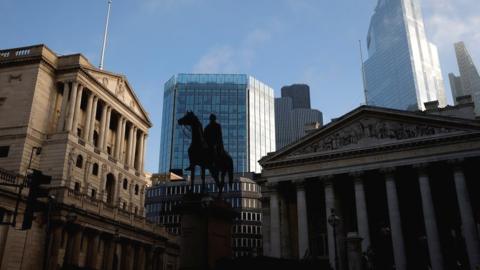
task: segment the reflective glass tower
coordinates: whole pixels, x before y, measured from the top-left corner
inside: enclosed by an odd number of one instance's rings
[[[476,115],[480,115],[480,76],[471,56],[463,42],[459,42],[454,44],[455,50],[460,76],[456,76],[451,73],[449,75],[451,88],[453,97],[456,105],[457,103],[456,97],[470,95],[475,105],[475,111]]]
[[[424,109],[425,102],[438,100],[441,107],[446,106],[446,99],[444,85],[436,46],[430,43],[427,39],[419,2],[418,0],[379,0],[374,14],[371,19],[367,40],[367,45],[369,58],[364,63],[367,103],[371,105],[410,110]]]
[[[183,170],[189,166],[188,149],[191,139],[188,132],[177,124],[177,120],[183,116],[187,110],[192,111],[198,116],[204,127],[208,124],[210,112],[216,114],[218,123],[222,126],[223,140],[226,149],[234,159],[234,172],[255,172],[260,173],[261,168],[257,161],[269,152],[275,151],[275,128],[274,105],[274,92],[272,88],[250,76],[242,74],[178,74],[166,82],[164,88],[164,97],[159,172],[164,173],[173,170]]]

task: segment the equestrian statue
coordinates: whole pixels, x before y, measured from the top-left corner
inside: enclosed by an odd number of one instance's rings
[[[188,151],[190,166],[186,169],[191,171],[191,190],[193,191],[195,176],[195,170],[196,166],[199,166],[201,170],[201,176],[202,182],[201,193],[204,193],[205,189],[205,169],[209,170],[210,174],[213,178],[219,191],[218,196],[220,199],[225,183],[225,177],[228,172],[229,184],[233,184],[233,161],[230,155],[225,151],[223,143],[221,125],[216,122],[216,116],[213,114],[210,115],[210,123],[203,129],[202,125],[196,115],[191,111],[188,111],[182,118],[178,120],[178,124],[182,126],[189,126],[191,129],[191,135],[192,139]]]

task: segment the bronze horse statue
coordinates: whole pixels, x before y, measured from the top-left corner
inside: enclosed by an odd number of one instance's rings
[[[188,153],[190,165],[189,167],[191,174],[191,191],[193,191],[195,176],[195,167],[200,165],[202,182],[201,193],[204,193],[205,187],[205,169],[208,169],[218,188],[218,197],[222,197],[221,196],[225,182],[225,177],[228,172],[229,184],[231,185],[233,181],[233,161],[230,155],[223,150],[215,159],[208,147],[206,139],[204,135],[204,130],[202,124],[194,113],[188,110],[184,117],[178,120],[178,124],[182,126],[190,126],[192,140],[188,149]],[[222,179],[218,179],[220,175]]]

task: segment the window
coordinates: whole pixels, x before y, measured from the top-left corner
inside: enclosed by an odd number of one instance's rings
[[[125,191],[128,187],[128,180],[125,178],[123,181],[123,188]]]
[[[77,136],[80,137],[81,137],[82,133],[82,129],[81,128],[77,128]]]
[[[139,188],[138,184],[136,184],[134,189],[135,195],[138,195],[139,193]]]
[[[78,155],[76,161],[76,167],[81,168],[83,167],[83,157],[82,155]]]
[[[3,157],[8,157],[9,151],[10,146],[0,146],[0,158]]]
[[[94,198],[96,197],[96,191],[97,190],[93,189],[91,191],[91,197]]]
[[[98,176],[99,165],[96,163],[94,163],[92,167],[92,175]]]
[[[6,97],[0,97],[0,106],[2,106],[5,102],[6,101]]]
[[[79,182],[75,182],[74,187],[74,192],[79,193],[80,191],[80,183]]]

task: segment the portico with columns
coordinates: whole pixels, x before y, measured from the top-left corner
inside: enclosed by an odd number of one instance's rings
[[[480,219],[480,200],[474,195],[480,186],[477,168],[480,161],[480,125],[479,121],[438,116],[366,106],[362,106],[332,122],[323,128],[282,149],[261,159],[263,184],[262,191],[267,211],[263,234],[269,236],[264,238],[264,253],[273,257],[292,258],[302,258],[306,255],[327,262],[334,270],[337,253],[338,269],[349,269],[349,255],[347,251],[347,237],[353,232],[362,238],[361,248],[377,269],[454,269],[456,263],[473,270],[480,265],[479,233]],[[334,229],[328,222],[332,208],[340,221]]]
[[[39,170],[53,178],[47,187],[54,206],[50,209],[48,218],[42,202],[42,211],[37,211],[30,230],[20,230],[29,188],[25,186],[21,200],[16,201],[17,195],[11,187],[5,186],[0,187],[0,222],[12,222],[16,205],[19,210],[14,228],[0,230],[0,269],[107,269],[111,270],[130,269],[178,269],[179,246],[175,238],[170,236],[164,228],[151,223],[145,219],[144,201],[146,182],[143,166],[146,140],[151,121],[125,76],[96,68],[82,54],[58,55],[43,44],[0,51],[0,77],[7,78],[14,76],[12,80],[0,80],[0,89],[6,89],[6,107],[15,109],[9,111],[8,117],[1,117],[0,148],[7,148],[7,155],[0,158],[0,182],[11,181],[22,183],[28,168]]]

